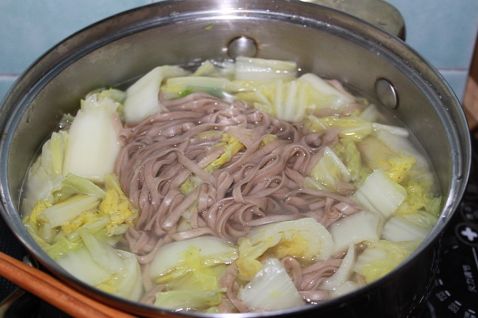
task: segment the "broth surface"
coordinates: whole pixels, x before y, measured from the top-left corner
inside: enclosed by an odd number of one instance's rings
[[[193,71],[176,66],[159,66],[124,89],[99,89],[86,95],[77,114],[64,116],[57,131],[53,133],[29,171],[22,202],[25,226],[41,247],[64,268],[80,279],[100,289],[128,299],[180,311],[231,312],[266,311],[313,304],[351,292],[385,275],[407,258],[436,224],[441,204],[429,162],[413,143],[411,133],[364,98],[353,96],[336,80],[325,80],[314,74],[300,74],[294,62],[239,57],[234,61],[206,61]]]

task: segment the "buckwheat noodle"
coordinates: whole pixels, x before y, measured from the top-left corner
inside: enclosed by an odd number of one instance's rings
[[[121,186],[133,204],[140,211],[137,223],[127,231],[126,239],[132,252],[140,255],[140,263],[148,264],[162,245],[169,242],[197,237],[203,235],[214,235],[233,242],[254,228],[269,223],[311,217],[327,227],[342,217],[356,212],[360,209],[347,196],[355,190],[349,183],[340,184],[339,194],[305,187],[305,181],[311,170],[321,157],[325,146],[333,145],[338,139],[338,131],[331,129],[322,134],[310,133],[300,125],[282,121],[238,101],[228,102],[203,93],[195,93],[176,100],[161,100],[164,111],[153,115],[136,125],[123,128],[121,135],[123,146],[115,167]],[[327,298],[327,292],[318,290],[320,283],[340,266],[341,259],[331,259],[302,268],[296,260],[288,256],[283,262],[303,296],[313,301]],[[240,311],[246,311],[245,306],[236,298],[235,267],[231,264],[223,280],[228,300],[220,306],[226,308],[233,307]],[[224,133],[239,140],[243,147],[221,166],[208,172],[208,166],[226,151],[226,144],[223,140]],[[195,185],[187,192],[180,190],[183,183],[192,181]]]

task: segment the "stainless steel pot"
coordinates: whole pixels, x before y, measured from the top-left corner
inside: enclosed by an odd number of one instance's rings
[[[278,312],[261,314],[261,316],[290,314],[296,316],[377,316],[384,317],[407,316],[426,294],[435,262],[437,241],[459,202],[467,181],[470,163],[470,142],[465,119],[459,103],[450,88],[436,70],[399,39],[350,16],[320,6],[293,1],[263,0],[204,0],[200,1],[168,1],[129,11],[105,20],[81,31],[57,45],[38,60],[20,77],[4,101],[0,118],[2,137],[0,143],[0,185],[3,217],[20,240],[42,264],[61,279],[87,293],[113,306],[142,315],[154,316],[160,309],[122,300],[85,285],[67,273],[48,257],[31,238],[22,224],[18,210],[25,173],[42,143],[56,127],[63,113],[72,112],[78,107],[80,98],[92,89],[103,86],[118,85],[139,76],[155,66],[165,64],[185,64],[209,58],[220,59],[239,53],[254,54],[260,57],[293,60],[304,70],[340,80],[350,89],[383,104],[385,108],[409,127],[430,157],[445,199],[440,219],[430,235],[409,259],[387,276],[354,293],[313,306]],[[237,314],[237,317],[249,317],[255,314]]]

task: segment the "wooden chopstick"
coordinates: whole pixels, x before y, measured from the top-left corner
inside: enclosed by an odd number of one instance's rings
[[[134,316],[128,314],[107,306],[80,293],[47,274],[35,268],[29,266],[12,257],[0,252],[0,275],[26,290],[36,295],[51,304],[61,309],[74,317],[85,318],[130,318]]]

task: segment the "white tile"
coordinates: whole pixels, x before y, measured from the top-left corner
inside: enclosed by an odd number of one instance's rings
[[[455,69],[457,68],[468,69],[470,63],[478,28],[478,0],[387,0],[391,3],[401,12],[404,17],[406,26],[406,42],[414,48],[435,66],[439,68]]]
[[[51,47],[73,33],[97,21],[125,10],[149,3],[149,0],[84,0],[80,1],[70,0],[0,0],[0,20],[2,24],[0,32],[0,73],[20,73],[27,68],[30,64]]]

